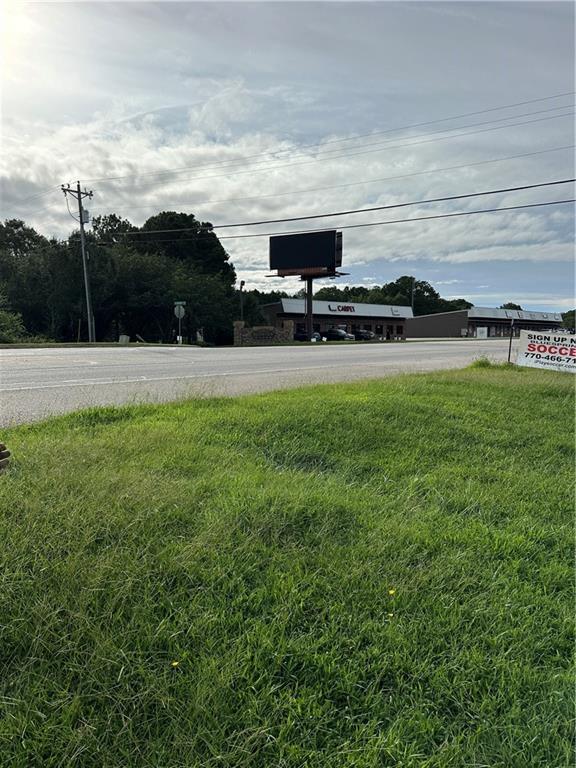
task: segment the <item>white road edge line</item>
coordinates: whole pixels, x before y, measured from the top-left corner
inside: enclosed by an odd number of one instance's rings
[[[341,368],[341,365],[325,366],[308,366],[293,368],[252,370],[243,372],[235,371],[216,373],[196,374],[180,376],[158,377],[143,377],[119,380],[113,379],[95,379],[90,381],[74,383],[67,383],[63,382],[55,384],[27,386],[21,386],[17,385],[4,388],[0,387],[0,392],[13,392],[48,389],[106,385],[114,385],[134,383],[145,383],[163,381],[238,376],[246,376],[264,374],[287,373],[312,370],[328,370],[332,368]],[[402,364],[383,360],[375,363],[364,363],[355,365],[348,363],[346,367],[378,367]],[[436,363],[442,361],[436,358],[432,361]]]

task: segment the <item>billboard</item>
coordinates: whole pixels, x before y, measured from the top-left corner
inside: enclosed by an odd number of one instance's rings
[[[334,230],[321,231],[290,235],[271,236],[270,241],[270,269],[277,270],[279,274],[296,274],[309,275],[317,273],[333,274],[342,262],[342,234]]]

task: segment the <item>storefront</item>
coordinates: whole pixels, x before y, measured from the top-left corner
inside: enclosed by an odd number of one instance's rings
[[[559,313],[530,311],[494,308],[474,307],[465,310],[417,316],[407,321],[408,338],[437,338],[460,337],[487,338],[509,337],[512,327],[514,336],[519,336],[520,330],[547,330],[562,327],[562,318]]]
[[[361,330],[372,331],[379,340],[397,340],[406,338],[406,321],[413,317],[411,307],[355,303],[345,304],[334,301],[314,301],[313,303],[313,330],[322,333],[332,328],[341,328],[351,333]],[[282,299],[278,302],[262,306],[261,310],[269,324],[276,327],[282,327],[283,321],[293,320],[295,333],[305,331],[305,301],[301,299]]]

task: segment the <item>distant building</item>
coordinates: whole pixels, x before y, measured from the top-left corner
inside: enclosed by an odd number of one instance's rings
[[[520,310],[478,307],[468,309],[434,314],[422,315],[407,320],[407,338],[478,337],[509,337],[512,320],[515,337],[519,335],[520,330],[544,330],[562,327],[562,314],[550,312],[536,312]]]
[[[341,328],[350,333],[363,329],[373,331],[379,339],[406,339],[406,321],[413,317],[412,308],[405,306],[398,306],[356,303],[343,303],[339,301],[319,301],[313,300],[313,330],[322,333],[332,328]],[[273,326],[281,327],[284,320],[293,320],[296,333],[305,331],[305,301],[301,299],[282,299],[277,302],[265,305],[260,308],[268,323]]]

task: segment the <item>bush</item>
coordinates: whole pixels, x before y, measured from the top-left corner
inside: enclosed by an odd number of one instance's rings
[[[0,343],[14,343],[23,340],[25,333],[25,329],[20,315],[16,313],[10,312],[4,309],[0,309]]]

